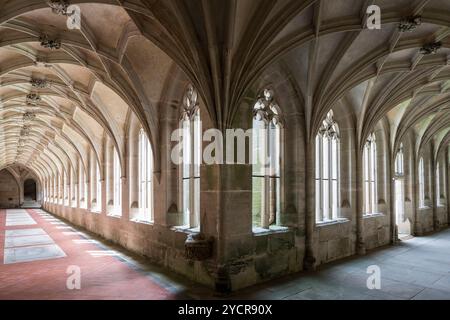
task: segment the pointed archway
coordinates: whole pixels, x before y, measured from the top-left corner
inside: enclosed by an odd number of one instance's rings
[[[35,180],[33,179],[27,179],[24,183],[24,201],[36,201],[37,199],[37,185]]]

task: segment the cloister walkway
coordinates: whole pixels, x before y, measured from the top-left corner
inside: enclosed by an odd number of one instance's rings
[[[402,241],[399,245],[379,249],[361,257],[355,257],[330,264],[315,272],[297,274],[246,289],[227,296],[218,296],[210,290],[167,272],[139,257],[90,235],[41,210],[29,209],[0,210],[0,299],[261,299],[265,300],[292,299],[442,299],[450,300],[450,229],[429,236]],[[368,270],[369,266],[378,266],[381,273],[381,288],[377,290],[367,289]],[[80,272],[80,290],[70,288],[77,267]]]

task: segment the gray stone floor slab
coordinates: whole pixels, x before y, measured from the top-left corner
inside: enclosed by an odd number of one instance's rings
[[[31,229],[11,230],[6,230],[5,234],[7,238],[8,237],[29,236],[34,235],[46,235],[46,233],[43,229],[37,228],[39,229]]]
[[[6,237],[5,242],[5,248],[23,247],[28,246],[32,246],[49,244],[53,244],[54,242],[49,235],[32,235],[31,236],[11,237]]]
[[[7,227],[12,226],[22,226],[35,225],[37,224],[33,218],[24,210],[7,210],[6,217],[6,225]]]
[[[12,226],[21,226],[36,225],[37,223],[33,220],[19,220],[17,221],[6,221],[6,225],[7,227]]]
[[[50,245],[46,245],[29,247],[13,248],[5,249],[4,254],[4,264],[10,264],[28,262],[51,259],[62,258],[66,256],[66,255],[60,247],[55,244]]]

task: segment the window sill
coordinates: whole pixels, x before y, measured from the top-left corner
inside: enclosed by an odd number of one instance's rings
[[[144,225],[154,226],[154,222],[150,221],[146,221],[139,219],[131,219],[130,221],[133,223]]]
[[[350,220],[345,218],[340,218],[340,219],[329,221],[316,222],[316,227],[321,228],[321,227],[325,227],[329,226],[342,224],[350,222]]]
[[[365,219],[376,218],[381,217],[385,217],[385,214],[383,213],[371,213],[369,214],[364,214],[363,217]]]
[[[123,217],[119,214],[118,214],[110,213],[112,214],[108,214],[108,217],[117,219],[121,219]]]
[[[252,231],[254,236],[260,236],[272,234],[283,233],[290,231],[291,230],[287,227],[277,226],[272,226],[267,229],[259,227],[253,227],[253,229]]]
[[[432,208],[429,206],[419,206],[418,209],[421,210],[428,210]]]
[[[172,227],[171,230],[177,232],[182,232],[188,234],[193,234],[200,233],[200,228],[198,227],[194,228],[190,228],[186,226],[174,226],[176,227]]]

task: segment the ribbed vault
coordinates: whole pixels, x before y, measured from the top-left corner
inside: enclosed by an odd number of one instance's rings
[[[198,90],[213,122],[218,128],[231,127],[243,100],[254,86],[270,67],[280,69],[297,93],[298,107],[307,116],[305,125],[308,142],[313,137],[326,113],[338,103],[346,105],[355,122],[358,145],[362,148],[366,138],[380,121],[388,121],[391,150],[395,150],[404,136],[411,131],[417,138],[417,151],[432,140],[436,151],[446,147],[450,125],[448,100],[450,93],[450,1],[434,0],[381,0],[377,1],[343,0],[330,1],[320,0],[245,0],[89,1],[69,1],[80,6],[82,17],[81,30],[68,30],[66,24],[67,16],[53,12],[46,1],[36,0],[0,1],[0,76],[1,118],[0,167],[17,163],[33,169],[42,177],[64,170],[79,157],[86,166],[88,150],[94,150],[99,161],[101,146],[105,137],[109,137],[123,156],[127,128],[131,115],[136,116],[148,133],[155,148],[156,169],[158,169],[160,105],[166,94],[168,75],[176,68],[181,69]],[[371,3],[381,7],[382,25],[380,30],[366,29],[367,8]],[[55,40],[58,48],[43,40]]]
[[[158,124],[155,106],[164,83],[159,84],[161,76],[173,67],[171,60],[150,42],[144,39],[129,14],[129,10],[141,11],[142,5],[120,5],[115,1],[100,1],[92,3],[74,1],[80,6],[82,14],[81,30],[69,30],[66,23],[68,16],[52,9],[48,1],[0,1],[0,30],[0,168],[18,165],[28,167],[42,178],[68,174],[70,168],[77,168],[77,160],[85,172],[92,151],[100,165],[103,159],[102,148],[107,138],[115,146],[124,165],[123,156],[125,152],[126,138],[132,118],[137,118],[154,145],[158,138]],[[154,59],[156,67],[152,70],[155,74],[137,74],[138,62],[144,60],[147,64]],[[52,1],[56,4],[70,5],[69,1]],[[156,83],[151,90],[146,90],[150,82]],[[136,61],[130,61],[130,55]]]

